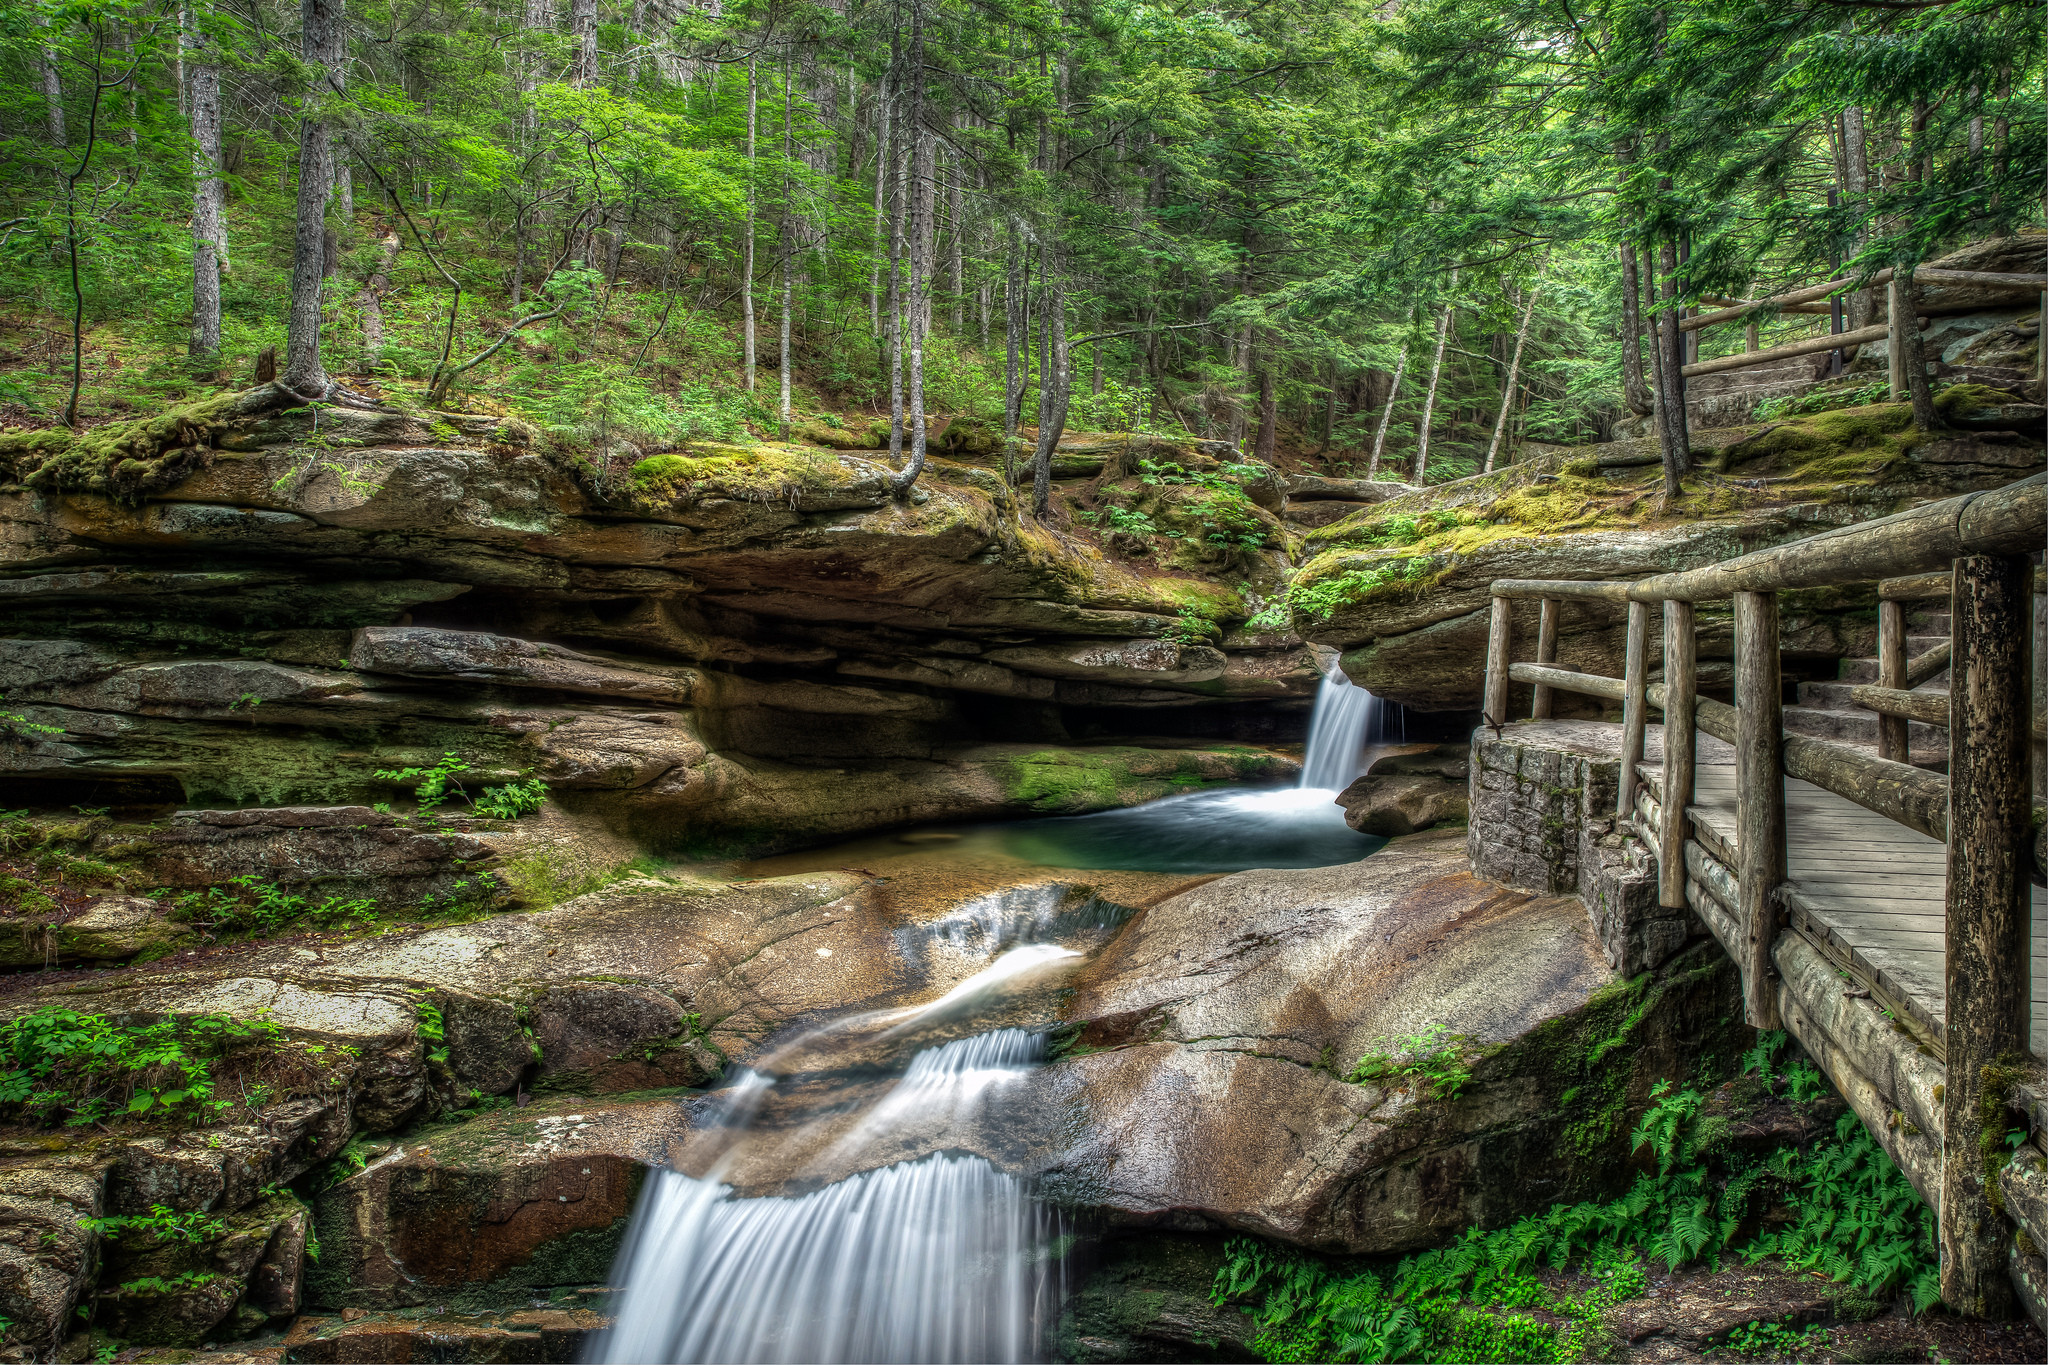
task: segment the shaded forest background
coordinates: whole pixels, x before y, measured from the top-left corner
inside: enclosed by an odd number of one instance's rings
[[[1686,307],[1918,260],[2043,217],[2044,6],[1991,0],[1386,0],[973,0],[483,0],[15,0],[0,9],[0,414],[10,425],[93,424],[250,382],[290,330],[294,258],[318,266],[318,369],[347,389],[392,403],[509,412],[599,451],[860,428],[899,410],[906,451],[925,412],[1032,426],[1193,433],[1282,464],[1315,455],[1333,472],[1455,478],[1523,440],[1602,439],[1655,403],[1654,329]],[[1765,313],[1761,344],[1828,327],[1825,316]],[[1744,346],[1740,328],[1702,334],[1705,356]]]

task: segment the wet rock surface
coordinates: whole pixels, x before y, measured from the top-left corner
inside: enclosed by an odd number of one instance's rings
[[[1726,1035],[1732,977],[1723,960],[1681,958],[1661,978],[1619,983],[1608,969],[1577,900],[1510,892],[1470,876],[1457,839],[1425,835],[1394,843],[1361,864],[1293,872],[1247,872],[1220,879],[1145,910],[1080,974],[1064,1014],[1075,1030],[1067,1059],[1052,1069],[1078,1136],[1049,1162],[1043,1180],[1058,1197],[1136,1225],[1226,1227],[1338,1252],[1390,1252],[1418,1247],[1561,1200],[1587,1198],[1623,1179],[1628,1153],[1615,1117],[1663,1072]],[[1463,1035],[1471,1081],[1454,1101],[1399,1070],[1362,1084],[1345,1079],[1364,1055],[1394,1053],[1433,1027]],[[1581,1150],[1569,1164],[1554,1160],[1567,1128]],[[1595,1043],[1611,1032],[1619,1039],[1594,1067]]]

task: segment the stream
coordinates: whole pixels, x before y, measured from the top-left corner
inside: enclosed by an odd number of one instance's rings
[[[1098,814],[957,829],[925,829],[743,864],[730,872],[755,877],[843,867],[881,880],[899,917],[893,947],[918,983],[897,1003],[805,1020],[769,1042],[715,1090],[687,1103],[687,1132],[672,1165],[648,1178],[613,1273],[618,1309],[611,1329],[592,1338],[586,1358],[598,1362],[1019,1361],[1035,1359],[1061,1307],[1067,1235],[1061,1211],[1035,1197],[1028,1173],[1058,1124],[1077,1121],[1046,1058],[1063,988],[1134,912],[1204,876],[1257,867],[1306,868],[1359,860],[1385,841],[1350,830],[1333,798],[1363,767],[1366,744],[1390,739],[1378,699],[1336,677],[1319,693],[1301,785],[1282,789],[1214,788]]]

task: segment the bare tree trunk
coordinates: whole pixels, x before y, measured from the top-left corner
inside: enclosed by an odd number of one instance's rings
[[[1443,362],[1454,317],[1455,303],[1447,301],[1438,322],[1436,345],[1422,412],[1418,423],[1418,446],[1413,460],[1411,482],[1420,485],[1425,481],[1426,465],[1435,398],[1439,388]],[[1450,278],[1450,290],[1456,290],[1457,271],[1454,266]]]
[[[372,373],[381,362],[381,354],[384,343],[384,326],[380,301],[391,289],[389,274],[401,244],[396,230],[388,230],[381,242],[378,262],[355,301],[359,311],[363,336],[362,360],[358,373]]]
[[[933,176],[933,150],[923,127],[924,101],[924,47],[921,0],[912,0],[909,60],[910,95],[906,128],[906,160],[912,168],[908,233],[911,244],[909,295],[909,412],[911,423],[911,450],[909,462],[892,482],[898,494],[909,491],[921,472],[927,456],[927,425],[924,407],[924,339],[929,327],[930,311],[928,293],[934,243],[931,238],[936,197]]]
[[[299,173],[286,362],[279,380],[285,388],[310,401],[324,396],[332,386],[320,356],[321,302],[325,263],[326,212],[333,184],[333,128],[316,113],[301,119]],[[301,0],[302,57],[314,77],[307,97],[314,103],[329,98],[343,87],[346,38],[345,0]]]
[[[1683,495],[1682,477],[1690,468],[1685,391],[1682,372],[1686,353],[1685,337],[1679,328],[1680,314],[1677,304],[1677,250],[1675,241],[1668,238],[1660,245],[1659,270],[1664,277],[1663,304],[1658,316],[1660,438],[1666,500],[1675,500]]]
[[[1902,316],[1893,318],[1891,333],[1893,343],[1899,348],[1904,366],[1906,384],[1912,406],[1915,425],[1923,431],[1935,430],[1941,424],[1934,405],[1926,358],[1919,325],[1919,290],[1911,270],[1906,270],[1895,294],[1902,307]]]
[[[527,144],[531,143],[537,130],[537,112],[530,98],[539,81],[539,61],[537,55],[530,51],[521,55],[519,87],[522,95],[521,125]],[[523,25],[529,45],[533,40],[532,36],[545,31],[548,26],[548,0],[524,0]]]
[[[1869,175],[1863,113],[1860,107],[1852,105],[1843,110],[1842,122],[1846,172],[1845,187],[1851,203],[1861,209],[1866,206],[1869,189]],[[1874,290],[1859,290],[1848,297],[1848,328],[1855,330],[1871,325],[1876,309]],[[1859,228],[1854,245],[1859,249],[1868,237],[1867,228]]]
[[[877,109],[877,152],[874,208],[873,251],[869,295],[871,332],[880,346],[882,337],[881,308],[882,245],[885,224],[888,170],[890,163],[892,126],[890,78],[886,72],[878,94]]]
[[[1023,398],[1028,379],[1028,321],[1026,309],[1026,292],[1028,285],[1028,259],[1017,219],[1013,214],[1007,226],[1006,276],[1004,290],[1006,350],[1006,382],[1004,428],[1005,476],[1008,483],[1015,484],[1015,456]]]
[[[747,112],[746,157],[747,181],[742,244],[743,380],[745,392],[754,393],[757,382],[757,339],[754,296],[756,213],[757,196],[754,181],[757,158],[757,94],[756,59],[750,56],[747,65]]]
[[[1512,408],[1520,363],[1540,288],[1540,280],[1532,283],[1518,330],[1503,392],[1500,408],[1481,472],[1492,472],[1504,435]]]
[[[598,70],[597,19],[596,0],[571,0],[571,33],[573,45],[571,83],[580,86],[590,85],[597,80]]]
[[[901,458],[905,431],[903,270],[905,246],[905,216],[907,209],[909,153],[902,145],[910,136],[907,126],[898,137],[892,201],[889,209],[890,245],[887,303],[889,312],[888,328],[889,364],[891,379],[891,424],[890,453],[892,463]]]
[[[1377,479],[1385,443],[1408,356],[1408,346],[1404,342],[1389,388],[1370,454],[1366,476],[1368,480]]]
[[[180,54],[189,54],[187,81],[190,97],[194,187],[192,220],[194,305],[189,354],[196,370],[218,365],[221,345],[221,275],[226,266],[223,182],[221,176],[221,106],[219,65],[214,59],[212,39],[189,22],[181,33]]]
[[[1254,450],[1256,459],[1269,466],[1275,463],[1277,448],[1277,395],[1271,350],[1273,341],[1272,333],[1268,330],[1260,338],[1257,362],[1257,379],[1259,430]]]
[[[54,49],[46,46],[39,49],[38,62],[45,112],[47,132],[50,144],[54,149],[65,149],[68,144],[62,85]],[[46,17],[37,21],[40,27],[49,28],[49,22]]]
[[[952,294],[951,326],[956,339],[964,333],[966,292],[964,277],[964,244],[965,226],[961,180],[963,168],[957,156],[949,156],[948,208],[951,229],[950,244],[950,282]]]
[[[1064,322],[1065,295],[1056,232],[1048,229],[1041,241],[1044,283],[1042,288],[1041,349],[1050,351],[1042,364],[1038,437],[1033,462],[1033,513],[1042,520],[1049,512],[1052,456],[1062,437],[1071,393],[1068,346]]]
[[[793,360],[791,342],[793,299],[792,273],[803,235],[802,226],[796,214],[788,169],[793,155],[791,106],[792,74],[788,53],[785,49],[784,76],[783,180],[782,185],[783,213],[779,371],[779,438],[787,442],[791,425]]]
[[[919,336],[930,336],[937,269],[937,205],[935,151],[933,140],[921,126],[913,124],[910,136],[914,154],[912,160],[912,215],[921,226],[912,236],[913,272],[921,269],[925,285],[920,302]],[[921,97],[916,106],[921,109]]]
[[[1639,416],[1649,416],[1655,412],[1655,400],[1645,376],[1641,346],[1643,323],[1640,302],[1640,286],[1636,248],[1632,243],[1625,243],[1621,249],[1622,264],[1623,326],[1622,362],[1625,401],[1630,410]]]

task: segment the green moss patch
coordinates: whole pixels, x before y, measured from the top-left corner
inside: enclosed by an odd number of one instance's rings
[[[81,431],[56,429],[0,435],[0,462],[16,480],[43,492],[74,491],[99,493],[130,503],[180,482],[210,459],[221,437],[247,424],[247,395],[233,392],[216,395],[153,417],[113,423]]]

